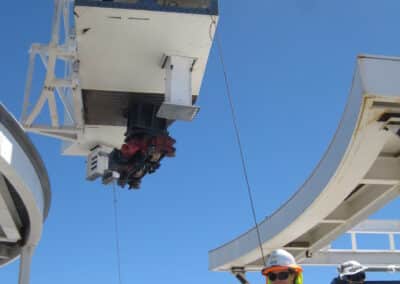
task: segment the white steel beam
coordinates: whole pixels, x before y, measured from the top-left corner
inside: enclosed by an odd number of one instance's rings
[[[29,55],[29,60],[27,76],[24,94],[24,101],[23,106],[21,120],[26,122],[27,118],[27,113],[29,106],[30,97],[32,84],[34,68],[35,66],[35,55],[31,48]]]
[[[389,233],[389,240],[390,246],[390,250],[396,250],[396,247],[394,235],[392,232],[390,235]]]
[[[21,284],[29,284],[30,280],[30,275],[32,256],[33,256],[34,248],[33,246],[27,246],[22,249],[22,251],[20,259],[19,281],[18,283]]]
[[[48,102],[51,126],[56,129],[60,126],[59,115],[57,110],[56,93],[60,99],[64,107],[65,124],[74,126],[82,131],[83,123],[82,101],[80,89],[77,88],[78,82],[77,77],[72,70],[72,65],[77,59],[76,41],[70,29],[70,15],[72,0],[55,0],[55,10],[52,25],[52,35],[49,45],[33,44],[30,51],[30,58],[24,100],[22,119],[23,123],[28,130],[35,126],[34,121],[42,111],[46,101]],[[30,109],[30,95],[36,55],[38,54],[46,70],[46,72],[43,89],[35,104]],[[56,78],[56,64],[58,59],[65,60],[65,73],[63,78]],[[64,43],[60,44],[61,21],[63,21],[64,35]]]
[[[306,257],[307,252],[311,252],[314,253],[318,251],[338,237],[340,235],[351,229],[355,225],[364,220],[373,212],[375,212],[381,208],[390,201],[399,196],[400,191],[398,185],[395,186],[393,186],[384,193],[371,200],[366,194],[361,194],[360,198],[354,200],[354,202],[348,205],[355,211],[351,213],[351,217],[347,219],[345,223],[331,230],[327,233],[323,235],[316,237],[318,238],[308,249],[297,256],[298,261],[303,261]],[[356,239],[351,238],[354,242],[351,245],[355,245],[354,250],[357,249],[356,244]]]
[[[392,157],[379,157],[372,166],[366,175],[362,180],[361,183],[366,184],[383,184],[392,185],[400,183],[400,159]]]
[[[303,259],[300,263],[307,265],[337,265],[344,261],[352,259],[357,260],[364,265],[368,264],[368,266],[375,265],[379,265],[400,264],[400,249],[396,249],[394,234],[400,234],[400,221],[394,220],[367,220],[362,222],[347,232],[351,237],[352,250],[346,249],[337,249],[325,248],[320,250],[319,252],[313,253],[312,258]],[[357,249],[357,241],[356,236],[363,234],[374,234],[387,235],[389,238],[389,249],[381,250],[361,249]],[[396,262],[394,259],[398,258]]]
[[[298,261],[306,261],[339,236],[400,195],[400,165],[398,157],[400,146],[398,119],[399,115],[400,83],[398,76],[400,69],[400,58],[377,56],[359,56],[357,62],[351,90],[345,110],[338,128],[328,149],[309,178],[288,201],[270,216],[258,224],[265,255],[278,248],[285,248],[292,252]],[[255,227],[242,235],[209,253],[210,269],[216,271],[228,271],[233,267],[256,267],[261,269],[263,265]],[[356,253],[356,240],[353,247]]]
[[[400,235],[400,221],[398,220],[381,220],[369,219],[360,223],[348,231],[351,232],[370,234],[375,234],[375,233],[379,234],[388,233],[386,234],[393,233],[399,233]]]
[[[31,126],[33,122],[39,114],[41,111],[47,99],[47,94],[42,92],[32,111],[31,112],[27,117],[25,121],[22,122],[29,127]]]
[[[61,140],[74,142],[78,139],[79,132],[77,129],[69,127],[54,127],[40,126],[36,126],[34,127],[30,127],[28,131],[39,134],[50,137],[61,139]]]
[[[361,251],[341,250],[328,250],[326,251],[321,251],[313,253],[313,257],[304,259],[301,261],[301,265],[320,266],[335,266],[346,261],[351,260],[355,260],[367,266],[375,266],[390,265],[399,264],[400,260],[400,251],[365,250]]]

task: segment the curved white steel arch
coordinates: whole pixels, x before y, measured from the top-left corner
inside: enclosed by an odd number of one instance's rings
[[[400,58],[376,56],[359,56],[351,90],[345,110],[335,135],[325,154],[311,175],[294,195],[271,216],[262,221],[259,225],[263,248],[266,255],[275,248],[284,248],[294,254],[296,259],[300,262],[327,245],[338,236],[351,228],[372,213],[400,194],[400,169],[400,138],[396,133],[400,126]],[[240,267],[248,271],[261,269],[263,264],[255,227],[228,243],[209,252],[209,268],[215,271],[230,271],[235,267]]]
[[[30,255],[40,240],[44,221],[47,216],[49,210],[51,197],[50,186],[47,172],[41,159],[38,153],[21,126],[9,113],[1,103],[0,106],[0,267],[9,263],[25,252]]]

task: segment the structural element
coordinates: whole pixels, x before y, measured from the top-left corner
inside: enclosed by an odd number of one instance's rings
[[[299,263],[303,263],[317,254],[339,236],[352,228],[380,208],[398,196],[400,192],[400,162],[399,158],[400,148],[400,82],[397,77],[400,72],[400,58],[362,55],[358,57],[351,90],[345,111],[333,139],[321,161],[311,175],[297,192],[275,212],[259,224],[262,246],[266,255],[274,249],[283,248],[293,254]],[[240,267],[247,271],[260,271],[263,266],[256,230],[252,229],[235,239],[209,253],[209,266],[212,271],[230,271],[234,267]]]
[[[317,252],[314,252],[311,258],[307,258],[302,261],[303,266],[304,265],[329,266],[327,265],[335,266],[348,260],[355,260],[368,267],[368,271],[400,271],[400,243],[397,248],[395,241],[395,235],[400,235],[400,221],[390,220],[366,220],[356,226],[346,233],[351,236],[351,249],[342,249],[332,248],[330,245]],[[361,235],[381,235],[387,237],[387,243],[382,245],[387,247],[387,249],[363,249],[358,246],[358,237]]]
[[[249,284],[248,280],[246,278],[246,274],[245,276],[246,271],[242,268],[232,268],[231,272],[237,279],[241,284]]]
[[[22,120],[23,126],[29,131],[63,140],[62,154],[68,155],[89,156],[93,150],[102,147],[110,148],[108,159],[109,166],[100,176],[107,181],[111,171],[118,173],[118,185],[138,188],[142,177],[157,170],[163,158],[175,156],[174,139],[169,136],[168,127],[176,120],[192,121],[199,109],[194,104],[199,94],[218,18],[218,0],[118,0],[112,1],[90,0],[55,0],[55,12],[53,21],[51,42],[47,45],[33,44],[31,49]],[[35,60],[37,54],[46,68],[46,76],[42,90],[38,98],[31,91]],[[43,107],[47,101],[50,112],[49,120],[43,119]],[[59,74],[60,66],[64,68],[64,73]],[[74,25],[69,21],[73,13]],[[57,97],[62,104],[57,104]]]
[[[47,172],[38,153],[20,125],[8,112],[1,103],[0,106],[0,266],[6,265],[21,255],[19,284],[25,284],[29,283],[29,276],[31,259],[34,249],[40,240],[44,221],[48,214],[50,203],[50,187]]]

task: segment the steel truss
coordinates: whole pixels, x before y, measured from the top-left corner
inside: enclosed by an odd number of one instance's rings
[[[52,22],[52,31],[50,44],[46,45],[36,43],[31,45],[29,60],[29,64],[24,97],[24,102],[21,120],[24,127],[29,131],[48,136],[66,140],[75,141],[83,128],[83,106],[78,74],[79,68],[75,30],[70,20],[73,3],[73,0],[55,0],[55,5],[54,14]],[[35,62],[37,55],[45,67],[46,73],[42,90],[36,102],[32,105],[31,98],[31,91],[33,78],[35,67]],[[42,112],[46,102],[48,103],[50,118],[50,125],[45,125],[35,124],[35,121]],[[56,68],[59,61],[64,62],[64,73],[61,77],[57,77],[56,72]],[[63,122],[60,122],[60,117],[57,106],[56,97],[61,100],[63,112]]]

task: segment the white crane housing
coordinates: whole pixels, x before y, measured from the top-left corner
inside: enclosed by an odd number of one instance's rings
[[[122,186],[138,187],[141,177],[158,169],[162,157],[175,156],[174,142],[167,130],[168,126],[176,120],[191,121],[200,109],[194,104],[199,93],[213,39],[218,16],[218,0],[117,0],[113,1],[91,0],[55,0],[55,11],[51,41],[49,45],[32,44],[22,122],[28,131],[58,138],[64,141],[62,151],[64,155],[90,156],[88,164],[99,157],[94,151],[100,151],[108,166],[100,168],[97,163],[88,167],[88,179],[94,179],[99,176],[117,178]],[[42,59],[47,71],[43,89],[36,102],[31,95],[31,88],[36,54]],[[44,125],[36,122],[47,100],[50,109],[49,123]],[[65,73],[60,75],[56,72],[58,64],[63,62],[65,67]],[[63,114],[58,112],[57,96],[62,104]],[[70,14],[73,10],[74,25],[70,23]]]

